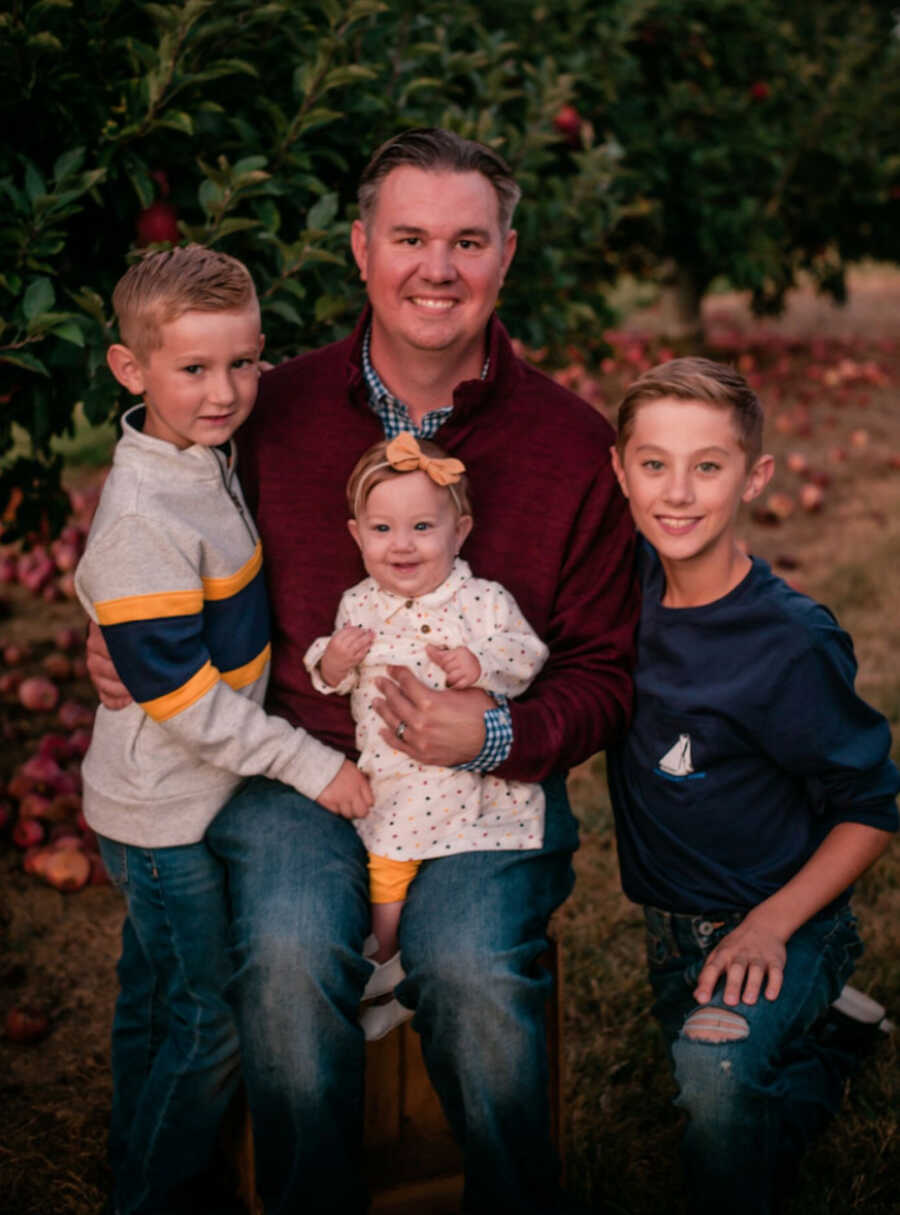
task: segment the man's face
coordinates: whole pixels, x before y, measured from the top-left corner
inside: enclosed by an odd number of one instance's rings
[[[380,350],[446,351],[457,358],[482,350],[484,333],[515,249],[516,232],[501,233],[496,192],[486,177],[477,172],[430,171],[401,165],[382,180],[369,224],[354,223],[351,244],[373,308],[373,339]]]

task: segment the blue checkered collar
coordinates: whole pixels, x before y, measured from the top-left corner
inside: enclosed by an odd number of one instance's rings
[[[429,411],[418,425],[413,423],[407,405],[394,396],[385,386],[372,363],[370,353],[371,321],[364,332],[361,350],[361,364],[363,376],[367,387],[370,405],[381,421],[388,441],[404,431],[412,432],[417,438],[432,438],[454,410],[452,405]],[[479,377],[485,381],[490,369],[490,355],[488,352]]]

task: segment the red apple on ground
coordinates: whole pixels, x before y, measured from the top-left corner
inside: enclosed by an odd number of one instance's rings
[[[50,1027],[50,1019],[46,1012],[27,1006],[14,1006],[7,1014],[5,1020],[5,1031],[7,1039],[22,1044],[27,1044],[39,1041],[49,1033]]]
[[[94,717],[94,711],[75,701],[67,700],[60,705],[57,716],[58,723],[66,730],[76,730],[82,728],[88,728],[92,726]]]
[[[69,680],[72,676],[72,662],[65,654],[58,652],[52,652],[44,658],[42,665],[44,669],[51,678],[59,680]]]
[[[59,701],[59,690],[51,680],[41,676],[34,676],[23,681],[18,691],[19,702],[26,708],[35,711],[49,711],[55,708]]]
[[[808,512],[818,512],[822,507],[824,499],[824,492],[820,485],[808,483],[801,488],[800,497],[801,506]]]
[[[62,847],[50,856],[43,868],[42,877],[51,885],[64,892],[70,892],[82,889],[89,881],[91,874],[91,864],[87,856],[76,846]]]
[[[19,847],[23,849],[31,848],[42,843],[45,837],[45,830],[41,823],[35,819],[26,819],[20,818],[13,829],[12,836],[13,842]]]

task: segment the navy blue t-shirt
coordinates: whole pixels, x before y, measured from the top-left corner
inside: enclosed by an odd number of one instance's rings
[[[615,813],[623,887],[630,899],[674,912],[746,911],[781,888],[806,861],[832,827],[845,820],[896,831],[900,775],[889,757],[891,741],[887,720],[854,693],[856,663],[850,638],[827,609],[792,589],[757,558],[741,583],[719,601],[693,608],[665,608],[661,603],[666,581],[655,551],[644,541],[640,557],[643,604],[638,637],[634,719],[625,740],[608,757],[609,784]]]

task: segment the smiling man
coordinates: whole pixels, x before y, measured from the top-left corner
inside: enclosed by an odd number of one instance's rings
[[[263,376],[257,409],[241,434],[242,480],[262,537],[273,617],[270,709],[352,755],[354,732],[346,698],[318,695],[301,661],[314,638],[329,633],[341,594],[363,576],[360,556],[346,526],[345,483],[360,454],[374,443],[405,430],[437,441],[467,466],[478,521],[462,552],[476,575],[505,584],[551,652],[546,667],[521,701],[498,703],[479,689],[430,691],[407,670],[396,669],[378,704],[390,743],[419,762],[462,767],[544,785],[547,832],[539,850],[469,852],[424,862],[410,890],[399,930],[405,978],[396,996],[414,1010],[428,1069],[464,1154],[466,1211],[554,1215],[567,1209],[550,1140],[544,1014],[548,978],[538,965],[550,915],[571,891],[577,830],[565,793],[565,772],[613,740],[630,713],[632,640],[638,606],[632,576],[632,524],[610,466],[611,428],[590,406],[519,359],[493,309],[517,245],[510,221],[520,193],[505,162],[492,150],[442,130],[421,129],[403,133],[377,150],[362,178],[351,246],[370,300],[352,336],[284,364]],[[369,924],[365,852],[351,824],[276,782],[254,779],[220,812],[206,839],[229,869],[236,970],[231,993],[239,1022],[245,1078],[254,1123],[258,1180],[267,1215],[365,1210],[366,1196],[360,1172],[364,1052],[356,1011],[372,965],[361,955]]]

